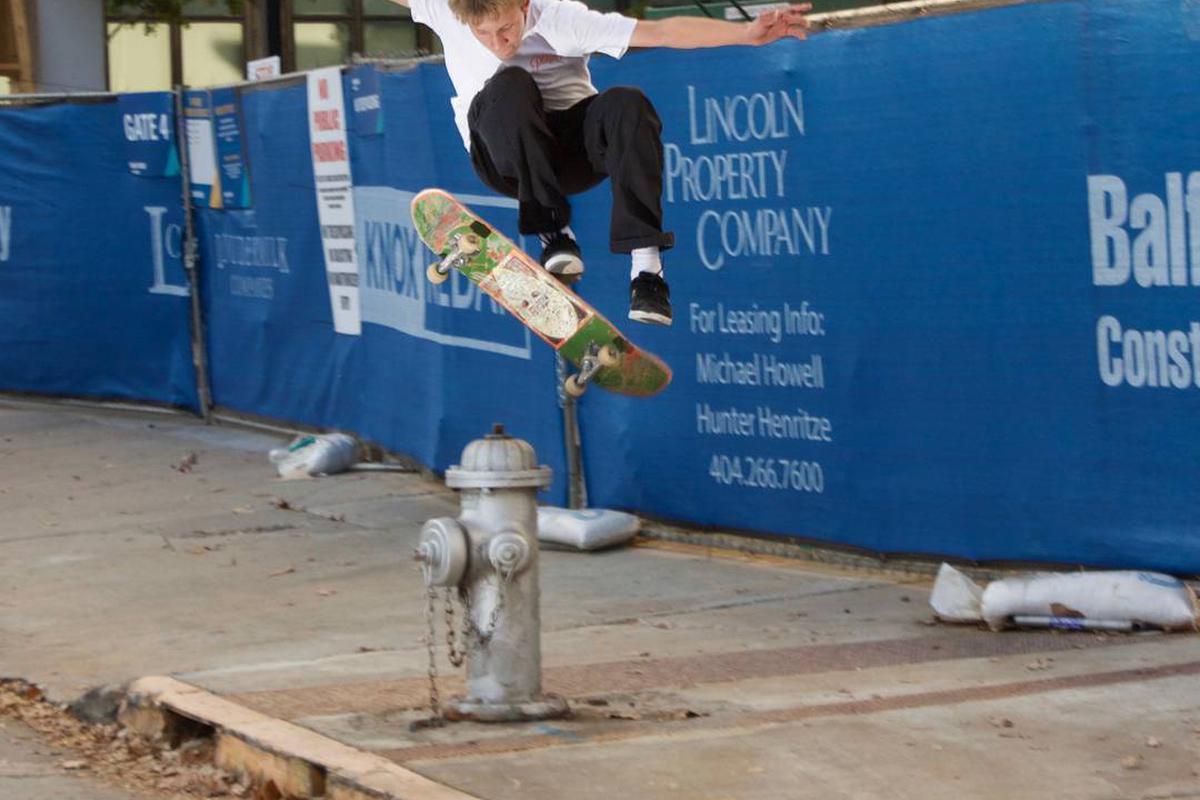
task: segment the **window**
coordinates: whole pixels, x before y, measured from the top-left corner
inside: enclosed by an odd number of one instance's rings
[[[350,46],[350,34],[348,22],[298,22],[294,25],[295,57],[295,70],[307,70],[327,66],[343,64],[349,60]]]
[[[36,90],[32,41],[32,22],[28,0],[0,0],[0,95],[12,92],[31,92]]]
[[[183,83],[190,86],[207,86],[234,83],[243,80],[244,68],[243,26],[235,22],[194,22],[181,29]]]
[[[107,24],[108,38],[109,87],[113,92],[168,90],[175,84],[200,87],[233,83],[243,80],[246,59],[245,18],[230,12],[224,0],[189,0],[183,6],[186,22],[179,24],[133,15],[109,15]],[[249,1],[245,3],[247,16],[253,12],[256,3]]]
[[[170,27],[164,23],[147,27],[140,24],[133,25],[109,22],[107,26],[108,34],[108,54],[109,86],[112,91],[124,92],[165,90],[170,88],[172,83],[172,63]]]
[[[283,43],[285,72],[347,63],[353,54],[378,58],[403,58],[430,49],[432,35],[421,26],[413,24],[408,9],[388,0],[283,0],[284,30],[290,30],[291,35]]]

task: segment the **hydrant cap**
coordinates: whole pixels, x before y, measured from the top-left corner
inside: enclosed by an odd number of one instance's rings
[[[505,433],[502,425],[496,424],[492,433],[483,438],[472,441],[464,449],[459,463],[446,471],[446,484],[451,488],[515,488],[530,487],[543,488],[549,486],[552,474],[549,467],[537,464],[535,451],[528,442],[511,437]]]

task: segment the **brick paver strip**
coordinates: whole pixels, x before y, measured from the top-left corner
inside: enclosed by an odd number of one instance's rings
[[[667,733],[735,729],[794,722],[821,717],[859,715],[906,709],[985,701],[1071,689],[1093,688],[1135,681],[1142,681],[1200,674],[1200,660],[1177,664],[1017,682],[969,688],[914,693],[890,697],[846,701],[766,711],[728,714],[719,718],[683,720],[670,723],[669,730],[664,730],[663,723],[631,723],[621,729],[574,737],[567,737],[542,734],[509,736],[460,744],[433,744],[383,751],[377,754],[403,764],[467,756],[500,755],[541,749],[624,741]]]
[[[1048,632],[1008,632],[1003,634],[957,629],[950,635],[717,653],[686,657],[650,658],[545,668],[543,675],[544,690],[574,699],[600,693],[635,692],[652,689],[810,674],[961,659],[1030,654],[1097,647],[1139,644],[1167,638],[1159,636],[1094,636]],[[310,716],[388,711],[425,707],[429,701],[428,679],[423,676],[396,680],[349,683],[326,686],[233,694],[229,699],[271,716],[292,720]],[[462,679],[455,676],[438,681],[443,695],[464,691]]]

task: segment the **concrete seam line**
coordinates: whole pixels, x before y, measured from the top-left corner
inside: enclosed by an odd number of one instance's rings
[[[1157,680],[1200,674],[1200,660],[1150,667],[1138,667],[1099,673],[1083,674],[896,695],[886,697],[840,701],[768,710],[737,713],[726,719],[697,719],[667,734],[651,726],[643,725],[624,730],[613,730],[594,735],[582,742],[546,735],[522,737],[512,736],[481,740],[466,745],[446,744],[427,744],[385,751],[390,758],[407,762],[434,761],[476,757],[503,757],[541,750],[628,743],[633,741],[668,736],[675,742],[686,742],[759,731],[798,722],[843,717],[860,717],[871,714],[1000,700],[1067,690],[1097,688],[1138,680]]]
[[[271,717],[225,699],[206,690],[169,677],[149,676],[134,681],[129,687],[128,698],[131,703],[141,707],[152,705],[211,726],[218,731],[237,738],[274,755],[302,760],[327,770],[329,781],[375,797],[402,800],[480,800],[474,796],[437,782],[380,756],[357,749],[290,722]]]

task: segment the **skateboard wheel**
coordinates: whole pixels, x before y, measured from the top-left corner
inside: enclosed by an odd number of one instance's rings
[[[567,395],[573,398],[577,398],[583,395],[586,390],[586,384],[579,383],[575,375],[571,375],[564,381],[564,389]]]
[[[601,366],[606,367],[612,367],[617,365],[621,359],[620,353],[611,345],[605,345],[599,350],[598,359]]]
[[[444,283],[449,277],[449,271],[442,273],[440,262],[436,262],[429,265],[427,269],[427,277],[430,282],[436,285]]]

